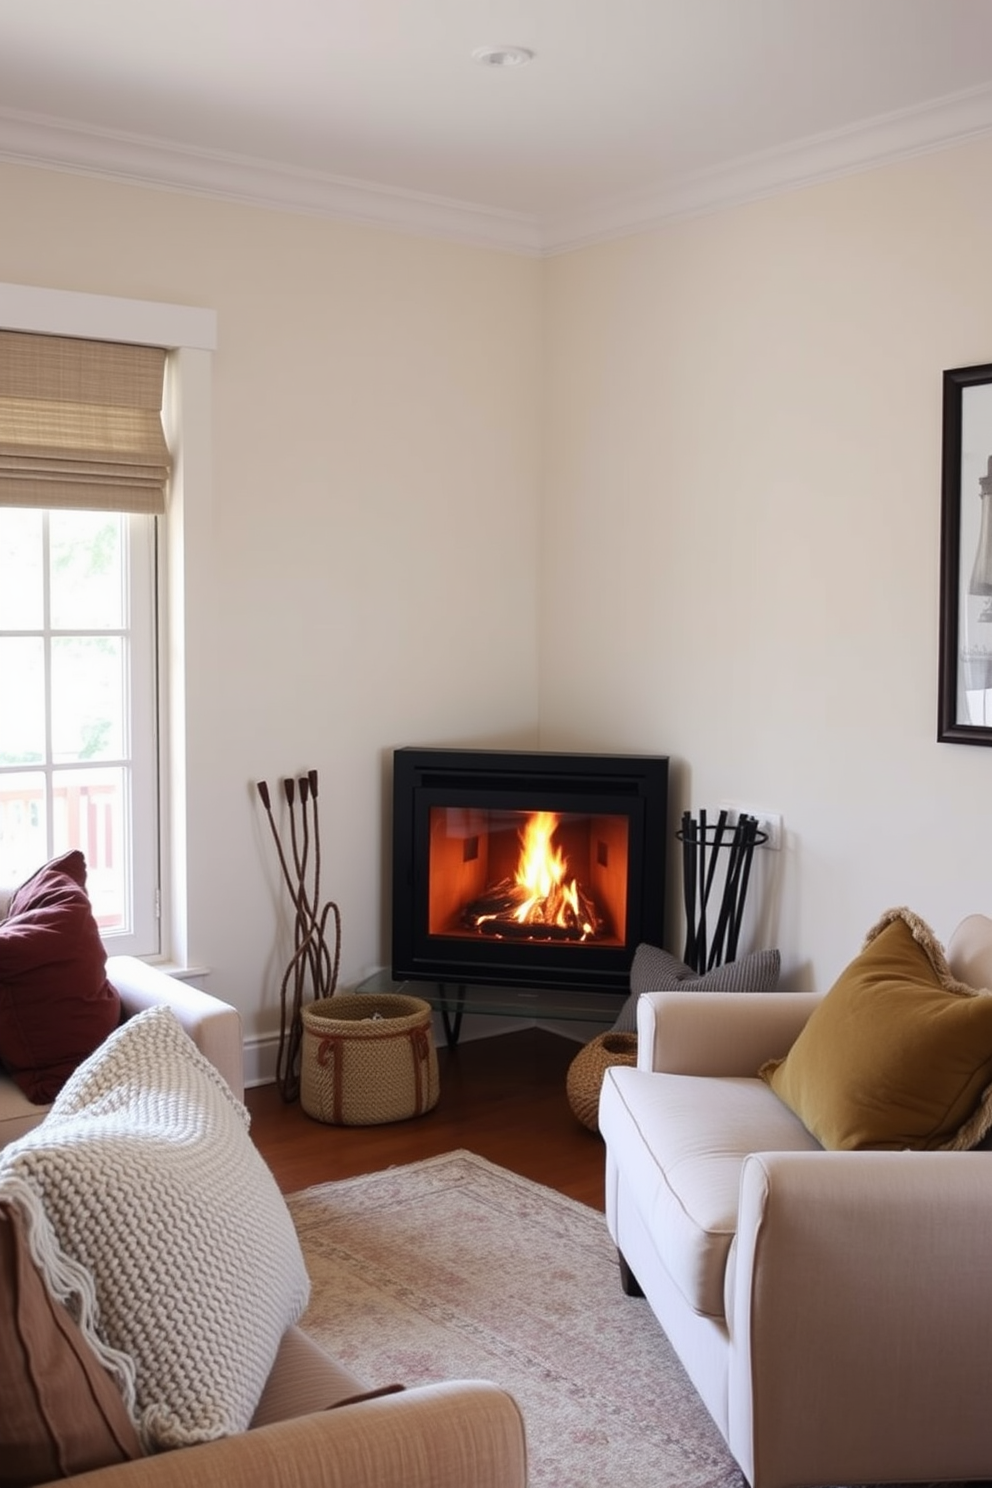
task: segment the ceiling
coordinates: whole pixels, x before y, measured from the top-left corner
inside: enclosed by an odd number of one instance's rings
[[[992,133],[992,0],[277,0],[0,0],[0,158],[312,213],[374,222],[532,253],[548,253]],[[482,67],[471,52],[486,45],[527,47],[536,55],[526,67]]]

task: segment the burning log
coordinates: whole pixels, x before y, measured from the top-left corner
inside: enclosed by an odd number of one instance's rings
[[[584,941],[590,937],[585,933],[553,925],[520,924],[514,921],[491,921],[480,924],[477,928],[477,933],[485,939],[523,942],[575,943]]]
[[[464,907],[461,922],[481,934],[523,940],[585,940],[596,933],[601,923],[594,904],[574,880],[569,885],[559,882],[550,883],[546,895],[536,897],[527,886],[508,878],[486,890],[484,894]]]

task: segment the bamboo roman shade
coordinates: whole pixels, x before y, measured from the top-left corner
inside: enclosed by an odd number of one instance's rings
[[[0,330],[0,505],[100,509],[158,514],[164,512],[170,458],[161,421],[165,351],[160,348]]]

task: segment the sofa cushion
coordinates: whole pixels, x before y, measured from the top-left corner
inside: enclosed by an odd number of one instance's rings
[[[308,1334],[294,1325],[286,1331],[251,1422],[253,1428],[331,1408],[369,1393],[364,1383],[327,1354]]]
[[[763,1065],[760,1074],[825,1147],[833,1149],[958,1149],[971,1147],[992,1128],[992,994],[966,987],[952,977],[942,948],[927,925],[907,909],[889,910],[869,933],[862,953],[847,967],[813,1013],[786,1057]]]
[[[37,1126],[49,1108],[49,1104],[32,1103],[10,1076],[0,1073],[0,1148]]]
[[[818,1145],[800,1122],[758,1078],[721,1078],[671,1075],[614,1065],[605,1072],[600,1105],[600,1129],[622,1170],[625,1190],[631,1196],[669,1274],[694,1312],[713,1317],[723,1317],[725,1267],[737,1224],[740,1170],[749,1152],[818,1150]]]
[[[20,1207],[52,1295],[74,1303],[85,1336],[117,1379],[146,1449],[189,1445],[247,1429],[287,1327],[298,1319],[308,1298],[309,1284],[293,1222],[273,1178],[249,1138],[247,1112],[165,1006],[135,1015],[72,1075],[41,1125],[0,1152],[0,1196]]]
[[[30,1254],[20,1210],[0,1202],[0,1430],[0,1482],[20,1488],[141,1457],[141,1447],[117,1385],[102,1366],[66,1307],[52,1298]]]
[[[642,993],[657,991],[744,992],[772,991],[777,987],[780,973],[780,952],[776,949],[753,952],[733,962],[726,963],[701,974],[663,949],[647,943],[641,943],[636,948],[630,972],[631,993],[623,1005],[613,1026],[615,1031],[636,1032],[636,1014],[637,1002]]]
[[[86,865],[82,852],[71,851],[43,866],[14,893],[7,918],[0,925],[0,1059],[29,1100],[41,1104],[52,1100],[70,1073],[120,1023],[120,998],[106,978],[106,955],[86,890]]]

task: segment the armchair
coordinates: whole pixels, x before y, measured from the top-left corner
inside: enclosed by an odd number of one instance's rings
[[[821,998],[813,994],[645,994],[638,1003],[639,1067],[610,1069],[604,1079],[599,1120],[606,1143],[608,1227],[620,1253],[627,1291],[643,1293],[753,1488],[805,1488],[810,1485],[992,1478],[986,1380],[992,1376],[992,1258],[987,1241],[992,1219],[992,1153],[985,1151],[826,1151],[756,1072],[764,1061],[784,1057]],[[973,989],[992,986],[992,920],[973,915],[959,926],[947,950],[951,972]]]
[[[305,1483],[310,1488],[526,1488],[526,1463],[521,1414],[509,1395],[494,1385],[483,1381],[457,1381],[432,1385],[273,1421],[221,1440],[82,1473],[67,1480],[78,1488],[281,1488],[296,1488]]]

